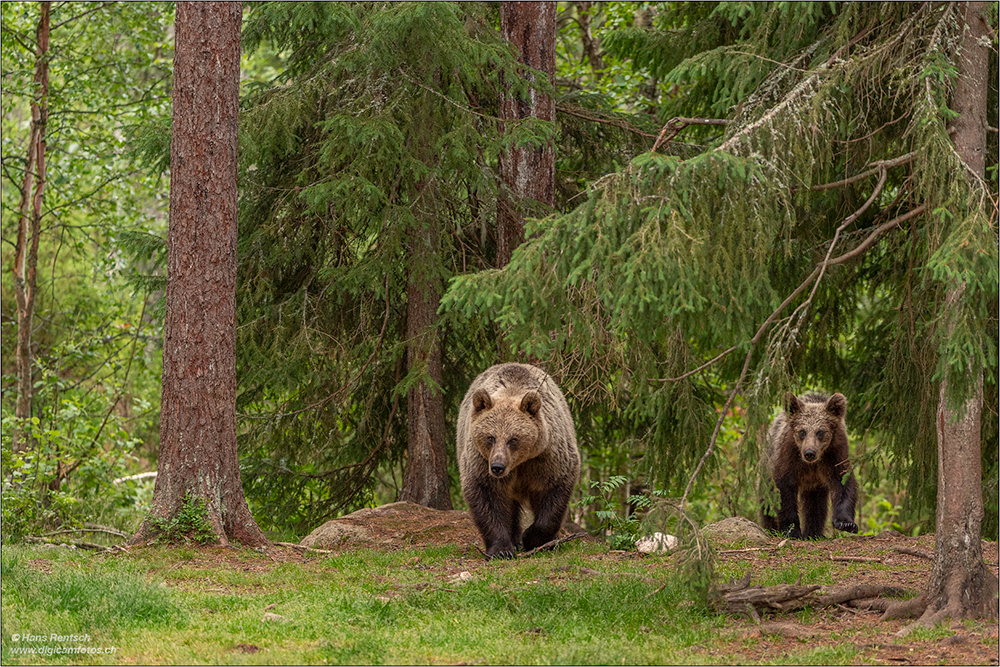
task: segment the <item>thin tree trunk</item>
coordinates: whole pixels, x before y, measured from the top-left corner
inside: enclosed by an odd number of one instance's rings
[[[178,2],[176,12],[176,40],[174,70],[170,205],[159,463],[151,514],[130,542],[139,543],[158,534],[157,521],[173,518],[188,498],[205,502],[206,520],[222,545],[235,540],[248,547],[268,543],[250,513],[242,489],[237,451],[235,401],[235,324],[237,216],[237,139],[241,4],[221,2]]]
[[[523,198],[553,206],[555,189],[554,150],[551,143],[541,148],[518,147],[501,154],[500,173],[503,186],[499,200],[497,266],[502,269],[509,262],[514,249],[524,240],[524,214],[519,203]],[[556,2],[501,2],[501,32],[503,37],[516,48],[523,64],[546,73],[552,81],[555,73]],[[531,117],[546,121],[555,121],[555,103],[551,97],[532,90],[529,99],[521,99],[509,94],[501,97],[500,118],[515,121]]]
[[[945,618],[997,617],[997,580],[983,563],[981,543],[981,524],[983,516],[980,421],[983,402],[983,370],[976,366],[968,370],[975,378],[971,395],[960,412],[950,410],[946,404],[947,376],[941,383],[937,414],[938,480],[935,564],[925,597],[928,605],[918,624],[933,624]],[[959,60],[959,74],[952,106],[960,115],[956,121],[954,138],[957,151],[969,169],[982,179],[985,175],[986,122],[989,33],[985,15],[987,3],[976,2],[965,4],[963,22],[966,28]],[[943,306],[945,315],[944,326],[952,333],[966,286],[959,283],[948,290]]]
[[[18,380],[18,396],[15,413],[20,423],[31,418],[33,387],[33,362],[31,348],[33,315],[36,291],[36,273],[42,205],[46,176],[45,162],[46,142],[45,130],[48,117],[48,61],[51,2],[40,2],[41,13],[36,33],[37,41],[36,65],[34,79],[35,91],[31,106],[32,119],[19,210],[18,231],[13,268],[15,297],[17,306],[17,333],[16,364]],[[12,444],[14,451],[25,451],[30,444],[20,428],[13,433]]]
[[[439,250],[439,235],[433,215],[413,231],[409,259],[409,278],[407,292],[407,315],[408,365],[411,370],[426,365],[427,375],[438,385],[435,390],[422,381],[408,391],[407,399],[408,421],[407,463],[401,499],[436,509],[452,509],[448,475],[442,385],[442,365],[440,340],[437,331],[437,313],[442,292],[441,278],[435,272]]]

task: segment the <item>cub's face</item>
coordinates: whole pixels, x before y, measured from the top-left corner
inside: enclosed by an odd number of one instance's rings
[[[480,389],[473,395],[472,427],[471,431],[474,444],[488,464],[490,475],[496,478],[504,478],[523,462],[540,455],[542,447],[540,409],[542,400],[536,391],[529,391],[522,398],[491,397],[486,390]]]
[[[802,460],[807,463],[814,463],[820,460],[833,440],[836,430],[842,429],[846,410],[846,398],[838,392],[832,396],[825,402],[817,402],[801,399],[791,394],[786,397],[786,413],[788,417],[788,427],[792,433]]]

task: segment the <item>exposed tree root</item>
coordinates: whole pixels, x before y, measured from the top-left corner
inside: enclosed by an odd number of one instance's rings
[[[889,605],[887,601],[877,599],[884,597],[900,597],[906,595],[907,591],[898,587],[877,585],[836,586],[802,585],[749,586],[749,575],[741,581],[718,587],[711,595],[710,604],[716,611],[734,614],[749,614],[756,618],[759,611],[774,611],[785,612],[801,610],[807,607],[818,608],[840,605],[856,600],[865,600],[867,606],[858,608],[878,608]]]

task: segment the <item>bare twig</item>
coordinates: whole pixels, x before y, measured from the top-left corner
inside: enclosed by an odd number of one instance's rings
[[[822,191],[848,185],[865,179],[887,168],[898,166],[912,162],[918,153],[914,151],[892,159],[879,161],[869,164],[871,168],[854,176],[838,181],[830,183],[812,186],[808,188],[811,191]]]
[[[830,559],[837,562],[868,562],[881,563],[884,561],[880,558],[848,556],[831,556]]]
[[[683,374],[683,375],[671,378],[662,378],[650,379],[651,382],[675,382],[686,378],[703,370],[737,349],[737,346],[732,346],[709,361],[694,369]]]
[[[676,117],[669,120],[661,130],[650,152],[655,152],[662,145],[670,142],[679,133],[689,126],[694,125],[709,125],[724,126],[731,121],[724,119],[692,118]],[[668,136],[664,137],[668,130],[673,130]]]
[[[563,104],[556,104],[556,112],[563,113],[592,122],[606,124],[610,125],[640,136],[649,138],[653,138],[657,136],[643,131],[622,120],[616,119],[608,119],[591,116],[582,113],[574,106]]]
[[[325,554],[330,554],[335,552],[333,551],[309,547],[300,544],[285,542],[275,542],[274,545],[291,548],[302,551],[310,551]]]
[[[586,536],[587,532],[579,532],[552,540],[540,546],[525,552],[516,555],[517,558],[526,558],[543,551],[552,550],[564,543]]]

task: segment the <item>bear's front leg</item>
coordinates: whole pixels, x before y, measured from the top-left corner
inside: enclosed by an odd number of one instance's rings
[[[792,481],[786,478],[776,481],[780,496],[780,507],[777,519],[779,531],[785,536],[796,539],[801,538],[798,509],[798,486]]]
[[[833,527],[838,530],[853,533],[858,533],[859,529],[854,520],[857,497],[857,483],[853,473],[849,473],[846,484],[841,481],[842,477],[838,476],[830,484],[833,491]]]
[[[572,485],[568,481],[554,486],[547,491],[531,495],[530,502],[535,519],[531,526],[523,532],[522,541],[524,550],[529,551],[545,544],[555,538],[562,525],[565,516],[572,490]]]
[[[827,487],[818,487],[802,492],[801,505],[803,517],[801,535],[802,539],[818,539],[824,536],[824,528],[828,515],[828,507],[829,493]]]
[[[521,508],[519,503],[506,497],[506,493],[495,488],[490,484],[477,483],[467,496],[471,515],[485,543],[487,559],[515,557],[516,544],[520,531],[520,516]]]

